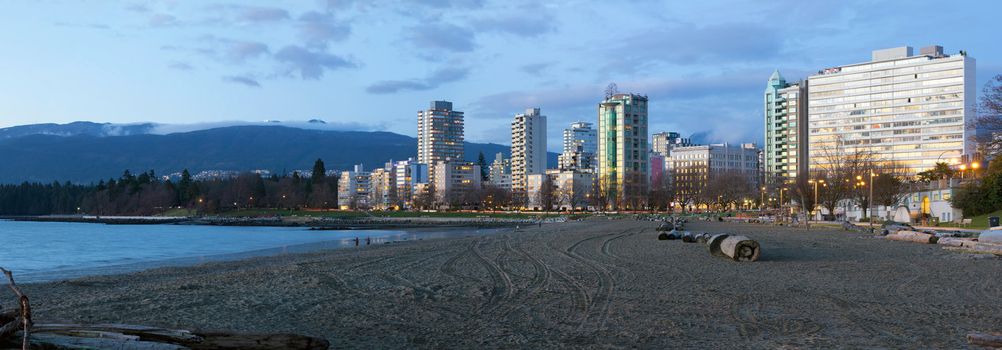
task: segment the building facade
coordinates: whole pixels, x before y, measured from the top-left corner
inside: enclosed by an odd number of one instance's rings
[[[680,147],[673,150],[670,158],[673,182],[676,193],[677,201],[683,205],[691,205],[698,201],[706,185],[715,174],[721,174],[730,172],[742,175],[746,180],[748,188],[743,189],[735,188],[735,191],[744,190],[753,190],[759,186],[759,148],[754,144],[748,143],[737,146],[724,143],[684,147]]]
[[[775,183],[779,184],[795,182],[797,178],[806,178],[809,167],[808,160],[807,139],[808,131],[806,119],[808,112],[808,84],[806,80],[796,83],[787,83],[777,70],[772,75],[768,81],[764,96],[765,138],[763,153],[763,160],[764,180],[770,184]]]
[[[370,181],[370,173],[365,171],[362,165],[356,165],[352,171],[343,171],[338,181],[338,205],[341,210],[370,209],[369,201]]]
[[[850,154],[857,151],[871,153],[880,161],[899,167],[902,173],[913,175],[933,167],[936,162],[960,163],[965,155],[972,155],[974,151],[973,135],[976,103],[975,60],[964,53],[945,55],[940,45],[922,48],[917,56],[910,46],[873,51],[871,61],[825,69],[809,77],[808,104],[809,152],[811,171],[822,171],[833,162],[833,149]]]
[[[617,93],[607,97],[598,107],[599,128],[598,133],[598,179],[601,196],[605,197],[605,201],[610,209],[631,209],[644,207],[649,188],[648,97],[639,95]]]
[[[524,197],[526,190],[526,183],[528,175],[545,173],[547,167],[546,134],[546,117],[540,114],[539,108],[530,108],[524,113],[516,114],[511,124],[511,159],[512,191],[514,198]]]
[[[597,132],[593,127],[593,123],[581,122],[575,122],[570,125],[570,127],[564,130],[563,135],[562,151],[559,157],[559,169],[564,170],[592,170],[596,167],[595,155],[597,151]]]
[[[596,174],[590,171],[583,171],[550,169],[544,174],[538,174],[530,175],[527,183],[528,207],[535,210],[585,210],[591,205],[590,198],[593,192]],[[546,179],[550,180],[553,185],[552,192],[548,195],[552,196],[551,202],[554,207],[544,208],[543,191],[543,184]]]
[[[393,162],[386,164],[386,167],[373,170],[370,174],[369,189],[369,198],[368,203],[371,209],[380,210],[395,210],[401,207],[398,201],[396,186],[396,172],[394,171]]]
[[[418,163],[429,164],[434,164],[440,161],[462,161],[464,157],[464,114],[460,111],[454,111],[452,102],[444,101],[431,101],[429,109],[418,112],[417,135],[418,146],[417,157]]]
[[[657,153],[667,158],[670,154],[671,149],[678,147],[684,147],[693,145],[690,138],[684,138],[677,132],[661,132],[653,134],[651,143],[652,151]]]
[[[480,167],[474,163],[470,162],[446,162],[442,161],[437,163],[432,169],[430,177],[433,185],[431,188],[434,192],[434,198],[438,205],[453,208],[457,208],[461,205],[467,202],[467,197],[471,192],[480,188],[481,184],[481,176]]]
[[[511,160],[503,158],[503,154],[498,152],[495,159],[490,166],[488,180],[491,185],[510,191],[511,191],[512,187]]]
[[[413,208],[413,198],[419,184],[427,185],[429,181],[429,170],[427,164],[418,163],[412,158],[410,159],[396,162],[393,169],[395,173],[394,179],[396,183],[396,192],[397,200],[403,208],[409,209]]]

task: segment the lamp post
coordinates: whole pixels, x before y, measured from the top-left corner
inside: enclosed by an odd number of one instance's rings
[[[761,211],[765,210],[764,209],[765,203],[765,193],[766,187],[762,187],[761,190],[760,210]]]
[[[872,212],[873,206],[873,189],[874,185],[873,181],[873,177],[877,176],[872,170],[869,175],[869,196],[867,197],[868,201],[867,209],[869,212],[869,219],[871,232],[873,232],[873,222],[874,217]],[[863,176],[857,175],[856,179],[860,181],[862,185],[866,186],[866,182],[862,182],[862,177]]]
[[[822,179],[820,179],[816,181],[814,180],[808,180],[808,183],[810,183],[814,185],[814,202],[812,208],[812,212],[816,214],[818,203],[818,184],[822,184],[826,181]]]

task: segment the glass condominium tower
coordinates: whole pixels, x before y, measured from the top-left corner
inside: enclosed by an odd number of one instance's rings
[[[910,46],[873,51],[871,61],[825,69],[809,77],[808,119],[809,123],[809,153],[812,171],[825,169],[831,163],[830,150],[839,145],[847,154],[857,151],[872,152],[878,161],[898,167],[903,174],[910,176],[933,167],[936,162],[955,164],[974,153],[973,128],[976,104],[975,60],[962,51],[957,54],[945,55],[941,46],[929,46],[921,49],[916,56]]]
[[[598,105],[599,120],[598,141],[598,168],[600,195],[605,196],[608,206],[612,209],[628,209],[643,207],[649,189],[648,130],[648,97],[634,94],[616,94],[608,97]]]
[[[799,178],[806,177],[808,168],[807,153],[807,125],[806,121],[807,111],[807,81],[788,84],[777,69],[772,75],[768,81],[764,96],[765,142],[763,153],[764,162],[763,171],[764,181],[768,184],[778,183],[778,184],[795,182]]]

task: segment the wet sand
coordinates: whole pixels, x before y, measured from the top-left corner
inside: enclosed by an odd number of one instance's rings
[[[935,246],[888,241],[833,229],[795,229],[749,224],[693,222],[687,228],[693,231],[741,233],[761,242],[763,253],[759,263],[738,263],[709,255],[702,244],[656,240],[656,223],[595,218],[584,221],[542,225],[508,233],[409,242],[182,267],[161,268],[133,274],[90,277],[69,281],[24,286],[34,305],[36,322],[134,323],[172,327],[267,332],[294,332],[328,338],[336,348],[964,348],[969,331],[1002,331],[1002,259],[954,253]]]

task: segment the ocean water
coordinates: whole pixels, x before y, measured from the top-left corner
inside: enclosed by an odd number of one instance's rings
[[[305,252],[323,249],[355,248],[355,237],[360,237],[360,246],[365,247],[367,237],[375,244],[398,241],[486,233],[486,230],[443,230],[439,232],[421,232],[390,230],[313,231],[306,228],[276,227],[236,227],[181,225],[112,225],[85,223],[22,222],[0,220],[0,266],[13,271],[18,281],[35,282],[66,279],[89,275],[131,272],[165,265],[189,265],[212,261],[231,260],[255,256]]]

